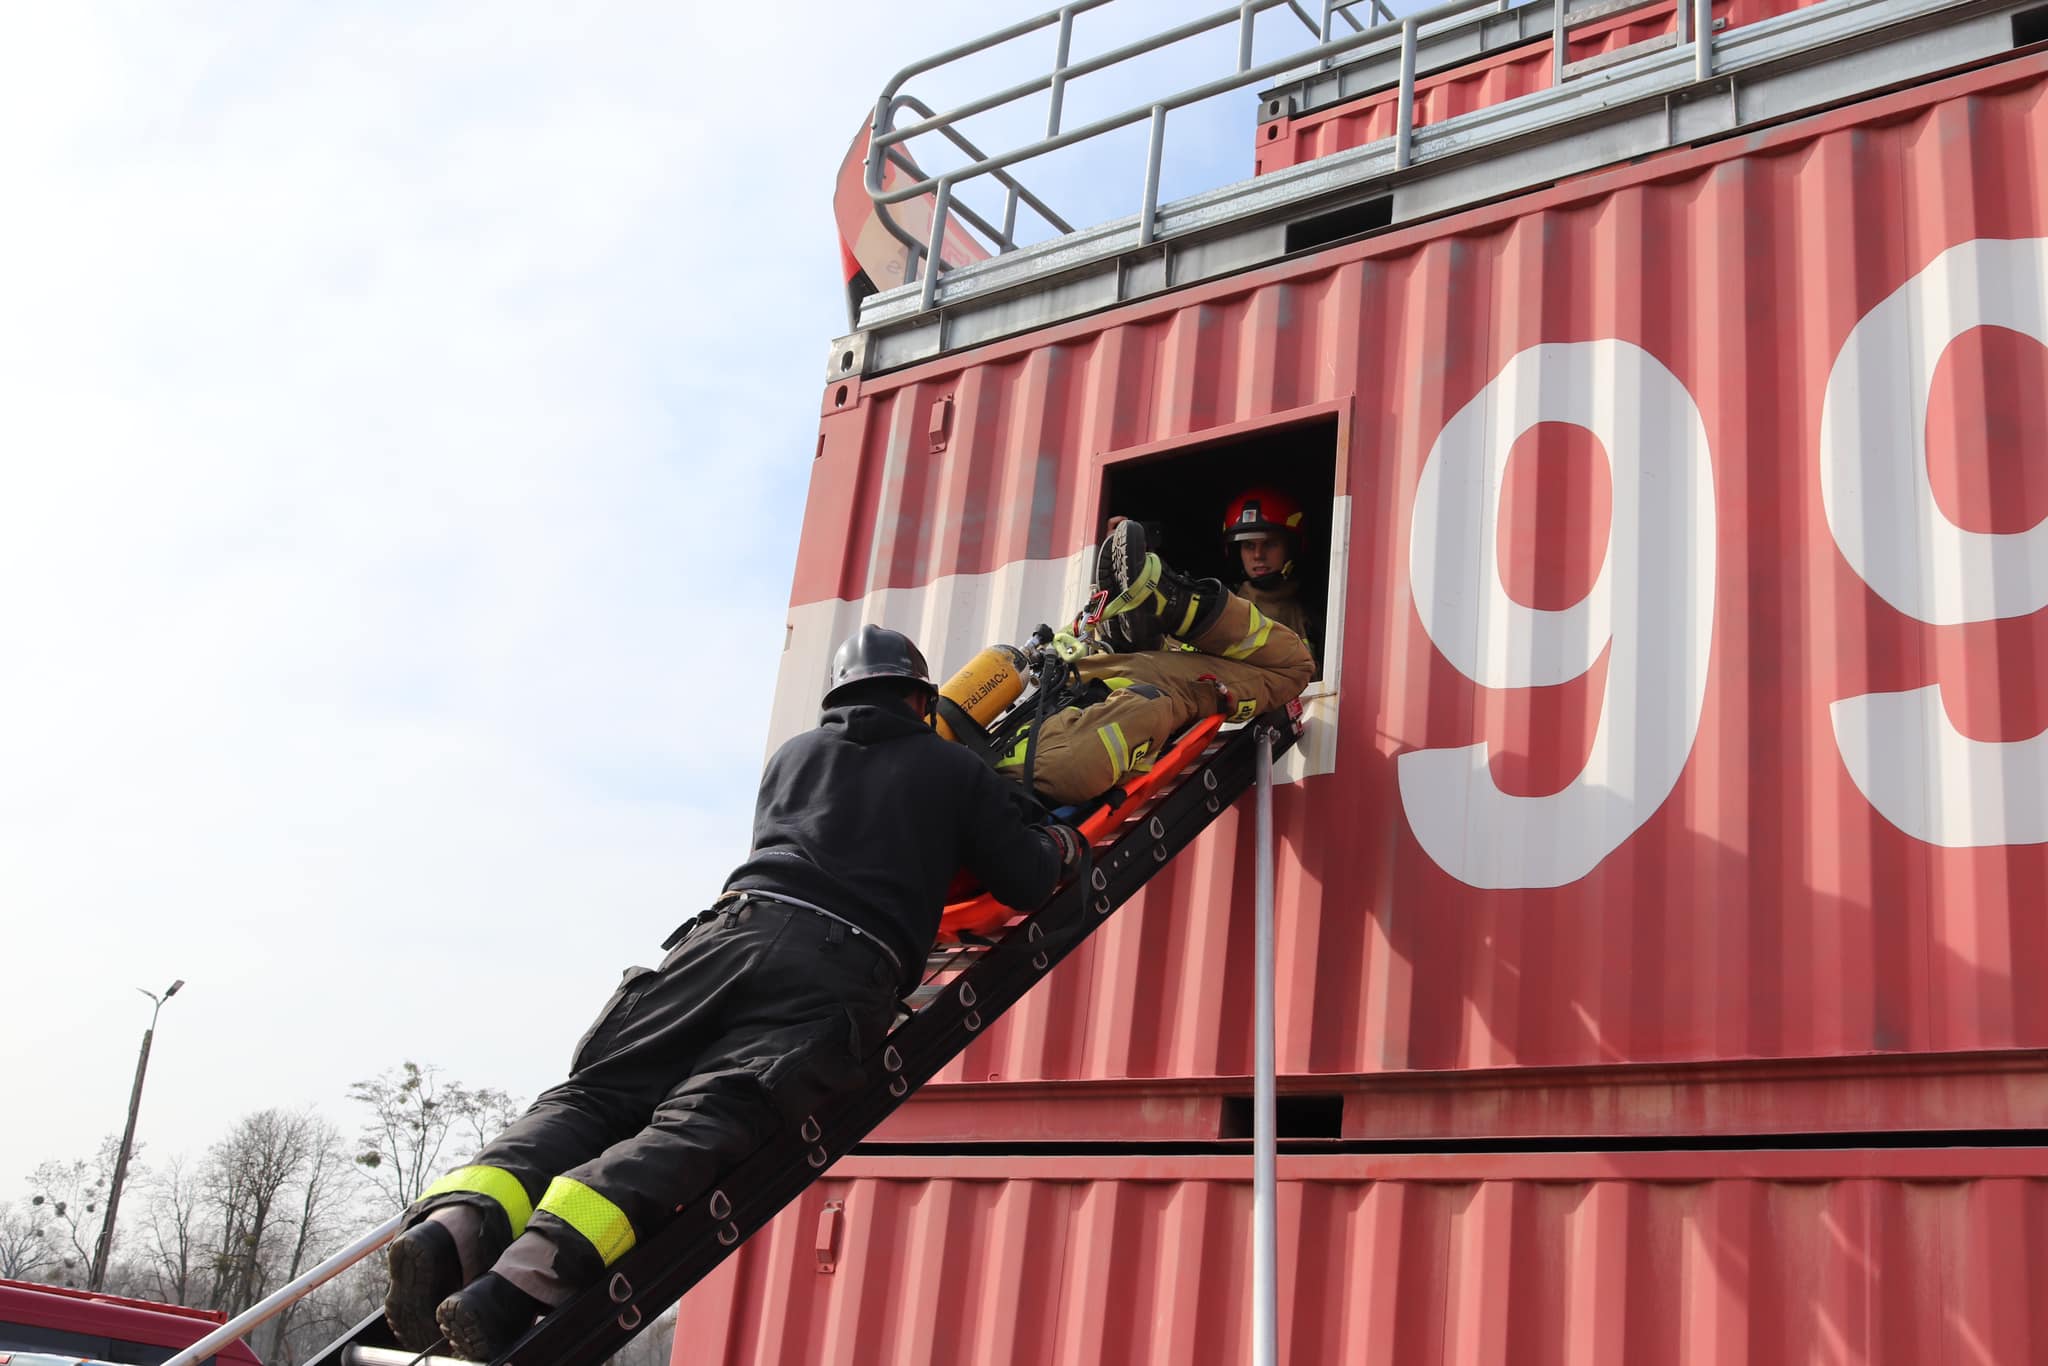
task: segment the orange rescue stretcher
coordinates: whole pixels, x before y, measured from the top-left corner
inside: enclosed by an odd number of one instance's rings
[[[1098,846],[1110,838],[1121,821],[1120,810],[1134,802],[1141,805],[1149,792],[1172,778],[1203,753],[1224,721],[1219,714],[1196,721],[1180,733],[1146,770],[1131,774],[1095,801],[1076,827],[1091,846]],[[989,935],[1022,913],[1001,903],[984,891],[955,901],[943,908],[938,941],[943,944],[960,943],[964,938]],[[974,888],[955,886],[962,895]]]

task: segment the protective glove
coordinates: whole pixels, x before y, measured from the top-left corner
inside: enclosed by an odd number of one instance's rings
[[[1079,869],[1087,853],[1087,844],[1078,831],[1068,825],[1053,823],[1042,827],[1060,856],[1060,880],[1064,881]]]

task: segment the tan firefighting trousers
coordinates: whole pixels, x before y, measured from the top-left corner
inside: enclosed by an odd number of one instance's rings
[[[1060,804],[1084,801],[1101,794],[1133,771],[1145,769],[1175,733],[1198,718],[1217,712],[1239,722],[1288,703],[1308,685],[1316,665],[1300,637],[1240,596],[1230,595],[1216,624],[1182,648],[1091,656],[1078,665],[1083,679],[1104,681],[1112,690],[1108,700],[1083,708],[1071,708],[1046,719],[1033,764],[1033,788],[1043,797]],[[998,771],[1021,781],[1024,752],[1021,742],[998,763]]]

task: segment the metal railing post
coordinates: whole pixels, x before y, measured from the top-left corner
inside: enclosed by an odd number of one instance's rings
[[[921,283],[920,311],[928,311],[934,306],[938,279],[941,267],[943,241],[949,215],[952,193],[952,181],[947,179],[938,181],[930,233],[930,244],[925,254],[925,268]]]
[[[1242,73],[1250,68],[1252,59],[1254,30],[1256,7],[1250,0],[1240,4],[1238,72]]]
[[[1162,104],[1155,104],[1152,108],[1150,137],[1145,176],[1139,232],[1139,245],[1148,245],[1154,240],[1164,138],[1166,107]]]
[[[1704,81],[1711,79],[1714,71],[1712,0],[1696,0],[1694,19],[1695,63],[1696,80]]]
[[[1048,138],[1058,135],[1062,114],[1067,68],[1070,58],[1073,12],[1072,7],[1062,10],[1056,52],[1055,63],[1050,90],[1049,113],[1046,134]]]
[[[1553,44],[1553,88],[1563,85],[1566,62],[1566,13],[1568,0],[1552,0],[1553,6],[1552,38]]]
[[[1259,737],[1256,757],[1255,976],[1255,1011],[1253,1277],[1253,1366],[1277,1366],[1277,1240],[1275,974],[1272,734],[1266,729]]]
[[[1415,92],[1415,74],[1417,47],[1417,26],[1413,17],[1402,22],[1395,156],[1395,169],[1405,169],[1411,164]]]

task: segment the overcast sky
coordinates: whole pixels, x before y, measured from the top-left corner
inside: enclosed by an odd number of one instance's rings
[[[528,1097],[551,1081],[617,975],[714,894],[746,845],[830,339],[846,330],[829,196],[839,158],[891,70],[1040,7],[1036,4],[564,5],[15,6],[0,25],[0,972],[0,1199],[19,1198],[37,1161],[82,1156],[120,1127],[150,989],[187,979],[162,1016],[139,1135],[156,1158],[200,1150],[249,1109],[314,1104],[353,1131],[348,1084],[410,1058]],[[1168,196],[1250,173],[1252,95],[1245,94],[1204,142],[1184,120]],[[1142,147],[1126,138],[1101,176],[1041,186],[1085,224],[1134,210]],[[1082,51],[1188,12],[1170,0],[1125,0],[1083,34]]]

